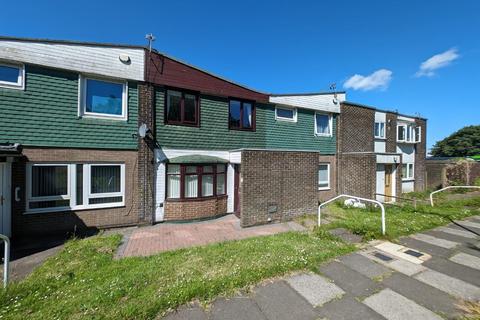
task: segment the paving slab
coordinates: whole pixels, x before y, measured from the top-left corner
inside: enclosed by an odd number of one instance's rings
[[[469,227],[473,228],[478,229],[480,230],[480,222],[471,221],[465,220],[454,221],[463,226]],[[477,231],[479,230],[474,230]]]
[[[439,238],[434,237],[426,234],[418,233],[420,234],[411,235],[410,237],[414,239],[428,243],[432,245],[433,245],[447,249],[452,249],[459,245],[459,243]]]
[[[212,307],[211,314],[211,318],[214,320],[236,320],[267,319],[262,313],[260,309],[254,301],[247,297],[234,297],[236,298],[228,299],[222,298],[215,301]]]
[[[465,253],[458,253],[456,254],[450,258],[450,260],[456,263],[475,269],[480,270],[480,258],[475,256],[470,255]]]
[[[438,231],[451,234],[462,237],[466,238],[475,239],[478,237],[477,235],[471,232],[461,229],[446,227],[439,227],[432,230],[437,231]]]
[[[287,283],[309,302],[313,306],[320,306],[329,301],[336,298],[340,298],[345,292],[340,288],[333,283],[326,279],[318,275],[308,273],[310,274],[301,274],[290,277],[286,279]]]
[[[253,298],[264,315],[267,319],[272,320],[309,319],[317,319],[318,315],[311,305],[284,281],[277,281],[267,285],[255,288]]]
[[[334,300],[326,304],[322,307],[318,308],[318,312],[321,318],[325,318],[331,320],[339,319],[344,320],[357,320],[361,319],[378,320],[385,320],[385,318],[371,309],[354,298],[349,296],[345,296],[344,298],[338,300]],[[297,318],[290,318],[293,319],[299,319]]]
[[[412,278],[399,273],[394,273],[383,281],[384,286],[389,288],[396,292],[438,314],[444,315],[451,319],[457,319],[460,314],[459,310],[454,306],[459,301],[448,294],[438,289]]]
[[[409,299],[389,289],[384,289],[384,290],[365,299],[363,302],[365,304],[378,313],[390,320],[403,320],[408,319],[412,320],[416,319],[420,320],[441,320],[442,318],[429,310]]]
[[[380,283],[372,281],[371,279],[360,273],[351,269],[343,264],[335,261],[319,267],[320,272],[330,279],[334,281],[335,284],[354,297],[366,297],[382,289],[383,287]]]
[[[415,280],[416,279],[436,288],[464,300],[476,300],[480,299],[480,288],[466,282],[444,274],[433,270],[427,270],[415,276]]]
[[[473,242],[469,242],[471,243],[467,243],[457,249],[459,251],[478,257],[480,257],[480,242],[475,243]]]
[[[429,258],[430,257],[426,254],[420,257],[416,257],[408,254],[404,252],[409,249],[404,246],[386,241],[382,243],[375,246],[375,248],[388,253],[396,257],[409,262],[416,264],[422,264],[424,260]]]
[[[378,250],[367,250],[359,253],[366,257],[383,265],[389,268],[404,274],[411,276],[415,274],[426,270],[426,268],[420,264],[416,264],[403,260],[396,258]],[[378,258],[373,255],[374,252],[380,252],[393,259],[389,261],[384,261]]]
[[[447,249],[443,247],[431,244],[427,242],[421,241],[411,237],[404,237],[399,239],[400,243],[408,247],[427,253],[430,255],[446,257],[447,258],[451,256],[454,252],[453,250]],[[441,240],[443,239],[438,239]]]
[[[196,305],[197,306],[182,306],[176,310],[168,314],[163,318],[161,319],[170,320],[206,320],[209,318],[208,317],[204,310],[200,307]]]
[[[369,259],[364,256],[357,253],[353,253],[342,257],[339,260],[344,264],[350,268],[364,275],[371,279],[382,277],[391,273],[392,271],[384,266]]]
[[[434,229],[427,231],[423,233],[428,234],[438,238],[444,239],[460,243],[463,245],[474,242],[477,240],[470,238],[466,238],[461,236],[443,232],[435,229]],[[458,250],[461,247],[457,247]]]
[[[480,272],[477,270],[454,262],[440,257],[434,257],[429,261],[424,264],[428,268],[452,277],[459,279],[476,286],[480,286]]]

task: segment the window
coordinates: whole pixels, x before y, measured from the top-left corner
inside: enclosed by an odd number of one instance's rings
[[[123,164],[27,164],[27,212],[40,212],[61,211],[75,209],[102,208],[120,206],[124,205],[125,176]]]
[[[127,120],[127,83],[125,82],[108,81],[99,79],[87,78],[81,76],[80,79],[79,112],[81,116],[88,117],[106,118],[123,120]]]
[[[244,101],[234,100],[229,100],[229,128],[239,130],[246,130],[255,131],[255,107],[253,103]]]
[[[296,108],[292,108],[278,107],[278,105],[275,109],[275,119],[278,121],[283,121],[296,122],[297,120],[297,110]]]
[[[226,195],[226,165],[222,164],[195,165],[169,164],[167,167],[167,198],[172,199],[195,199],[207,197]]]
[[[421,128],[417,126],[416,128],[414,124],[401,124],[397,126],[397,141],[400,142],[412,143],[419,142],[419,140],[417,142],[417,136],[420,140],[420,134]]]
[[[385,122],[375,122],[375,134],[374,132],[375,138],[385,138]]]
[[[23,65],[8,64],[0,63],[0,87],[3,87],[15,89],[24,89],[25,73],[25,69]]]
[[[166,124],[182,125],[191,126],[198,126],[199,121],[199,97],[195,94],[172,90],[167,90],[166,106],[165,113]]]
[[[332,136],[332,116],[328,114],[320,113],[315,113],[315,134],[319,136]]]
[[[402,164],[402,180],[410,180],[414,179],[414,164],[412,163],[405,163],[407,164]]]
[[[415,142],[421,142],[421,127],[416,127],[415,130]]]
[[[406,126],[402,125],[398,125],[400,126],[397,126],[397,140],[400,141],[405,141],[405,136]]]
[[[321,190],[326,190],[330,189],[330,164],[320,164],[318,170],[318,189]]]

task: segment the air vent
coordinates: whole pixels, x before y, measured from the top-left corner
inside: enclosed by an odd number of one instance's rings
[[[405,253],[418,258],[419,257],[423,256],[424,254],[421,253],[410,249],[407,250],[403,253]]]

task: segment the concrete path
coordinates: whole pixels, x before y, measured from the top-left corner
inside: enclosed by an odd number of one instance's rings
[[[399,244],[383,243],[375,243],[359,252],[347,255],[318,267],[318,273],[300,273],[259,285],[246,294],[228,298],[218,298],[207,311],[195,304],[181,307],[164,318],[174,320],[187,319],[264,319],[268,320],[297,319],[390,319],[428,320],[455,319],[461,315],[456,306],[461,299],[472,300],[480,300],[480,237],[472,237],[452,225],[399,239]],[[479,216],[468,219],[464,226],[474,227],[480,222]]]
[[[130,234],[124,236],[124,244],[119,248],[117,258],[132,256],[146,256],[165,251],[188,247],[197,246],[226,241],[243,239],[253,237],[271,235],[283,232],[305,230],[305,228],[294,222],[280,223],[257,226],[245,228],[241,228],[239,219],[235,215],[231,214],[217,219],[199,222],[185,223],[163,223],[152,226],[137,228],[132,230]]]

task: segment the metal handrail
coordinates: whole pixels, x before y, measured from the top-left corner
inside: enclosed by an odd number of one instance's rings
[[[414,199],[401,197],[389,195],[379,193],[375,193],[376,197],[377,195],[389,198],[393,198],[403,200],[409,201],[413,202],[414,207],[416,210],[417,204],[417,199]]]
[[[376,200],[369,199],[343,194],[341,194],[318,205],[318,226],[322,225],[321,224],[321,207],[338,199],[342,197],[348,197],[346,198],[356,199],[359,201],[364,201],[373,203],[377,204],[381,207],[382,223],[382,235],[385,235],[386,230],[385,219],[385,210],[384,205],[380,202]]]
[[[9,280],[9,269],[10,249],[10,241],[8,237],[2,234],[0,234],[0,240],[2,240],[5,242],[4,257],[4,267],[3,278],[4,276],[3,283],[3,287],[6,288]]]
[[[430,193],[430,203],[432,207],[434,206],[433,199],[433,195],[437,193],[441,192],[448,189],[455,188],[476,188],[480,189],[480,186],[447,186],[447,187],[434,191]]]

